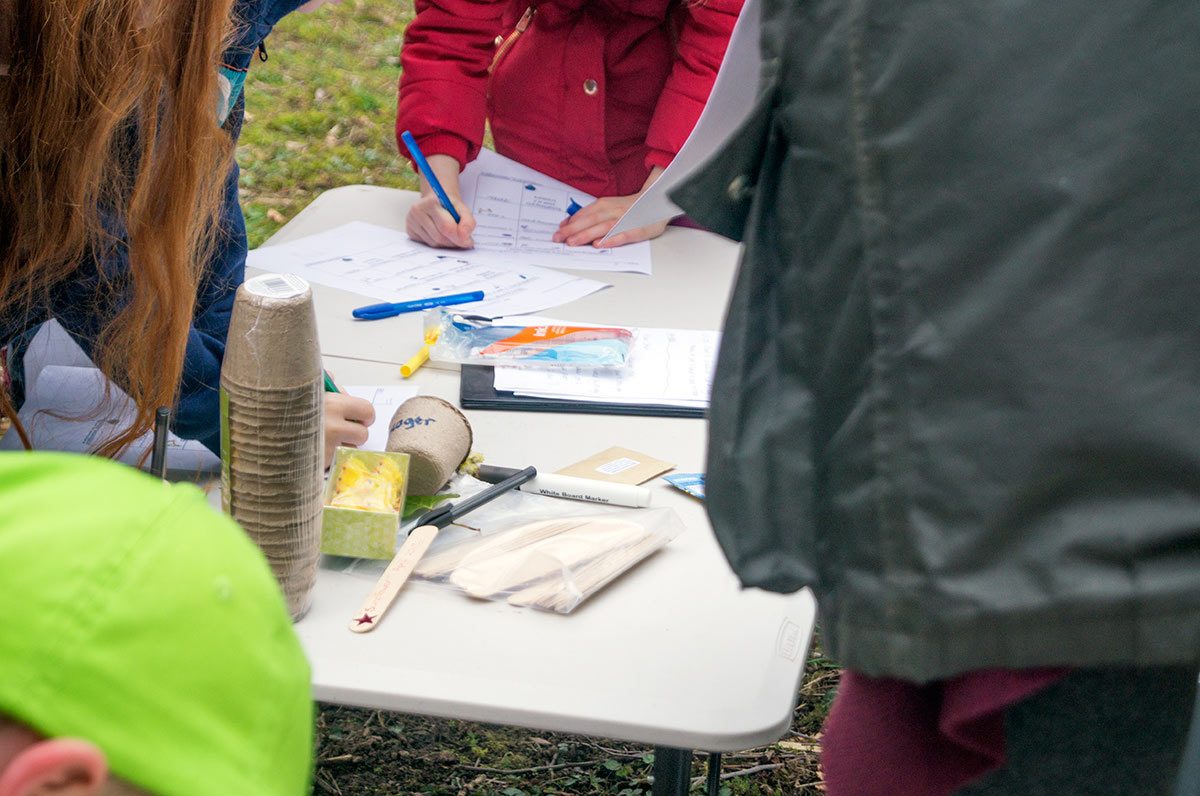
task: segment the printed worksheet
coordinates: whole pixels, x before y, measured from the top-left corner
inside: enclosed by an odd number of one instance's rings
[[[416,396],[420,389],[414,384],[376,386],[367,385],[359,386],[342,386],[341,389],[347,394],[364,399],[372,404],[376,413],[375,422],[368,428],[368,439],[361,449],[373,451],[385,451],[389,432],[389,424],[397,408],[408,399]]]
[[[750,114],[757,100],[757,92],[751,88],[758,85],[762,59],[759,38],[761,11],[759,0],[746,0],[730,38],[723,60],[704,108],[695,126],[669,166],[654,184],[641,195],[612,228],[606,237],[678,215],[683,211],[668,195],[671,191],[706,164],[738,129]]]
[[[477,223],[474,233],[475,250],[517,258],[520,262],[538,266],[651,274],[650,243],[644,242],[613,248],[598,249],[588,245],[572,247],[551,240],[559,224],[572,210],[594,201],[594,197],[486,149],[460,174],[460,190]]]
[[[25,401],[18,414],[31,439],[34,449],[82,453],[90,451],[129,425],[135,413],[133,402],[122,390],[111,384],[82,349],[56,321],[50,320],[40,326],[25,354],[24,369],[27,376]],[[167,441],[166,464],[167,470],[193,473],[218,471],[220,467],[220,458],[195,440],[185,440],[169,432]],[[147,432],[122,454],[119,461],[136,466],[153,444],[153,432]],[[18,433],[10,430],[0,441],[0,450],[23,450]]]
[[[523,263],[521,258],[499,256],[480,251],[436,249],[411,241],[405,232],[357,221],[326,231],[278,245],[260,247],[250,252],[246,265],[273,272],[295,274],[311,282],[344,289],[390,303],[483,290],[484,300],[455,306],[453,311],[488,317],[536,312],[573,301],[610,286],[601,282]]]
[[[29,393],[18,415],[29,435],[34,449],[81,453],[90,452],[130,424],[135,414],[133,402],[116,386],[108,385],[105,375],[97,368],[50,365],[41,369],[37,382],[37,389]],[[172,471],[195,472],[214,472],[220,469],[220,458],[196,441],[183,439],[169,432],[166,450],[166,468]],[[136,466],[153,445],[153,434],[148,432],[133,443],[120,457],[120,461]],[[22,450],[23,446],[16,431],[9,431],[0,441],[0,450]]]
[[[612,403],[650,404],[702,408],[708,405],[720,336],[720,332],[647,328],[636,328],[629,366],[622,370],[607,370],[593,367],[529,368],[495,367],[494,389],[530,396],[570,400],[603,401]]]

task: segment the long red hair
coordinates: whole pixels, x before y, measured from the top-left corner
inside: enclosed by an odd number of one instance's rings
[[[199,280],[211,247],[223,184],[233,156],[230,138],[217,124],[219,58],[230,29],[230,0],[0,0],[0,17],[7,11],[8,77],[0,76],[0,317],[35,317],[47,307],[53,287],[72,277],[89,258],[119,257],[128,265],[117,273],[103,273],[90,308],[103,316],[102,330],[92,348],[97,363],[137,404],[136,421],[96,449],[99,454],[113,456],[152,426],[155,407],[175,405]]]

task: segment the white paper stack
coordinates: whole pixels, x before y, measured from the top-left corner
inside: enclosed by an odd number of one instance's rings
[[[494,384],[496,390],[513,392],[518,395],[553,399],[703,408],[708,406],[717,352],[720,340],[720,332],[647,328],[637,328],[629,365],[625,370],[614,371],[588,367],[540,368],[495,367]]]
[[[25,355],[26,391],[25,402],[17,414],[30,436],[34,449],[86,453],[128,426],[134,418],[135,408],[128,396],[109,381],[78,345],[56,321],[48,321],[38,330]],[[220,469],[220,459],[196,440],[184,440],[169,432],[166,451],[167,470],[189,472],[214,472]],[[153,434],[148,432],[127,448],[119,460],[131,466],[143,462],[153,443]],[[0,450],[20,450],[24,447],[15,431],[0,438]]]

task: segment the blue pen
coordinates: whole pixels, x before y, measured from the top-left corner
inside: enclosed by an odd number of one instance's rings
[[[364,320],[373,320],[391,317],[404,313],[444,306],[480,301],[484,298],[484,291],[475,291],[466,293],[438,296],[403,302],[374,304],[352,310],[353,317]]]
[[[573,216],[577,212],[582,209],[583,206],[581,205],[575,200],[572,197],[566,211],[568,216]]]
[[[438,198],[441,205],[453,218],[457,224],[461,221],[460,216],[434,174],[433,171],[410,131],[405,130],[400,137],[408,149],[419,171],[423,175]]]

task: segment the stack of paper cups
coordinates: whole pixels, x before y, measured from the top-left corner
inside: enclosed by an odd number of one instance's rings
[[[323,457],[323,380],[311,290],[305,280],[293,275],[268,274],[248,280],[237,290],[221,376],[223,500],[226,509],[264,553],[283,590],[293,619],[298,620],[309,608],[319,554]]]

